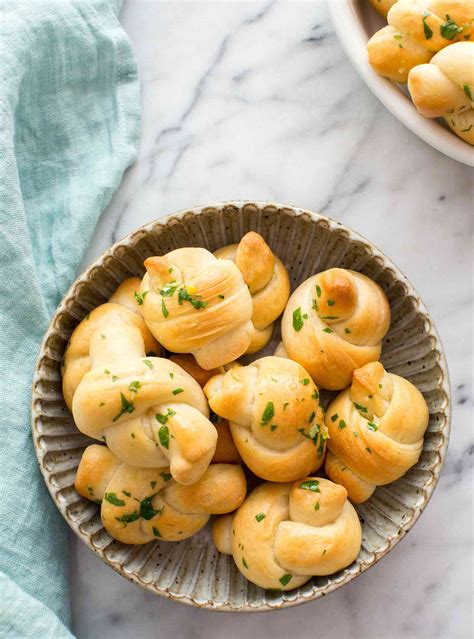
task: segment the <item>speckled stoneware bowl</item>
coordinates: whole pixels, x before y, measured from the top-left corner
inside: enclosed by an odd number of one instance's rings
[[[112,568],[127,578],[152,592],[186,603],[215,610],[242,611],[265,611],[303,603],[327,594],[352,580],[377,562],[396,545],[414,524],[427,504],[439,477],[447,449],[450,419],[450,389],[445,359],[437,332],[423,304],[407,279],[384,255],[363,238],[339,223],[304,210],[273,204],[236,202],[197,208],[163,218],[137,230],[112,247],[75,282],[59,306],[44,339],[34,378],[32,404],[32,430],[40,468],[57,507],[76,534]],[[315,577],[298,589],[282,593],[268,592],[248,582],[235,567],[232,558],[218,554],[207,529],[180,543],[153,542],[143,546],[124,545],[112,539],[101,523],[98,506],[79,496],[73,485],[77,467],[83,450],[91,441],[77,430],[62,398],[60,364],[71,331],[90,310],[106,301],[120,282],[130,276],[142,276],[144,258],[185,246],[202,246],[212,251],[224,245],[237,241],[249,230],[259,231],[287,266],[294,287],[313,274],[333,266],[349,268],[363,272],[381,285],[388,297],[392,313],[392,323],[383,345],[382,361],[388,370],[406,377],[420,389],[429,404],[430,420],[420,460],[403,478],[390,485],[378,488],[368,502],[356,507],[364,527],[361,553],[351,566],[328,577]]]

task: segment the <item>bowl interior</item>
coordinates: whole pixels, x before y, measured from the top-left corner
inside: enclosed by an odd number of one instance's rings
[[[32,404],[33,436],[41,470],[55,503],[75,533],[107,563],[121,574],[153,592],[191,604],[221,610],[265,610],[296,604],[326,594],[360,574],[388,552],[412,526],[425,506],[436,484],[444,459],[449,433],[449,382],[442,348],[434,327],[422,303],[409,283],[393,264],[363,238],[332,220],[300,209],[270,204],[232,203],[196,209],[165,218],[139,229],[111,248],[76,281],[59,306],[43,342],[34,379]],[[333,266],[349,268],[365,273],[381,285],[390,303],[393,319],[383,345],[382,361],[388,370],[406,377],[420,389],[429,404],[430,420],[420,460],[403,478],[392,484],[377,489],[369,501],[357,507],[363,528],[363,545],[357,560],[349,567],[329,577],[315,577],[299,589],[283,593],[270,593],[246,581],[229,557],[221,555],[214,548],[207,529],[180,543],[153,542],[143,546],[128,546],[113,540],[102,526],[98,506],[79,496],[74,489],[74,478],[83,450],[91,441],[77,430],[62,398],[60,365],[69,336],[76,325],[93,308],[106,301],[124,278],[143,275],[143,259],[183,246],[202,246],[212,251],[229,243],[236,242],[250,229],[260,232],[289,269],[293,289],[310,275]]]

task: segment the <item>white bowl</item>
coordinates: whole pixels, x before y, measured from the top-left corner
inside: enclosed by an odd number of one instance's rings
[[[329,9],[336,33],[348,57],[367,85],[390,112],[409,129],[426,142],[449,157],[470,166],[474,166],[474,150],[469,144],[454,134],[439,120],[432,120],[424,117],[418,113],[409,96],[400,85],[378,75],[369,64],[367,52],[367,40],[387,22],[372,8],[367,0],[328,0]]]

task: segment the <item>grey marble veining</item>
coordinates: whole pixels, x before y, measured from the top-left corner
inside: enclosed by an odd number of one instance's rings
[[[368,573],[326,598],[282,612],[247,615],[215,613],[194,609],[152,596],[118,576],[77,540],[71,539],[74,632],[80,637],[89,639],[113,637],[215,639],[325,636],[352,639],[468,638],[472,636],[473,478],[474,438],[472,427],[473,213],[472,170],[436,152],[396,121],[366,88],[339,47],[324,2],[172,2],[130,0],[123,5],[122,20],[134,46],[140,70],[143,104],[143,130],[138,162],[127,173],[121,187],[101,219],[82,268],[116,240],[150,220],[187,207],[229,199],[254,199],[289,203],[325,213],[362,233],[397,263],[419,291],[440,331],[450,369],[454,408],[449,454],[441,480],[427,509],[408,537]]]

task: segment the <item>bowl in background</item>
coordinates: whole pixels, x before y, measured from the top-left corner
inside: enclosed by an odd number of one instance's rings
[[[372,68],[368,60],[367,43],[371,36],[386,24],[386,20],[376,12],[367,0],[328,0],[329,9],[334,27],[339,40],[347,56],[366,84],[390,112],[409,129],[428,144],[450,157],[469,166],[474,166],[474,149],[466,142],[457,136],[440,120],[429,119],[419,114],[406,89],[377,74]]]

